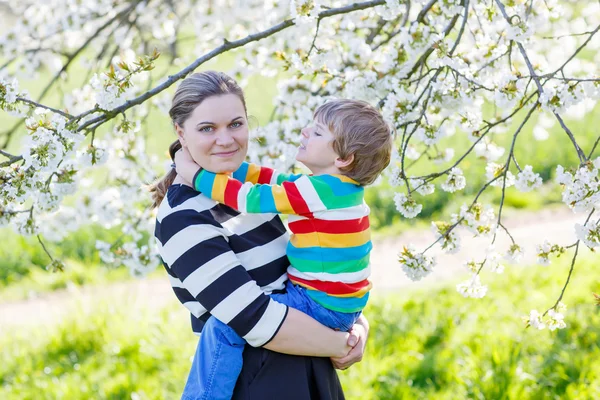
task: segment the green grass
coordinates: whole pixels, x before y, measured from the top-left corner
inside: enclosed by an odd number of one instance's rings
[[[525,329],[519,317],[531,308],[541,309],[551,304],[559,292],[568,270],[568,260],[563,259],[549,267],[511,267],[505,275],[483,277],[491,284],[488,296],[480,300],[463,299],[454,289],[453,282],[433,287],[403,289],[396,294],[374,295],[365,313],[373,326],[364,361],[340,374],[348,399],[591,399],[600,397],[600,348],[600,315],[590,293],[600,290],[600,279],[593,257],[579,264],[564,300],[569,306],[566,316],[567,329],[556,332]],[[183,308],[174,304],[162,310],[131,310],[120,298],[108,297],[100,301],[93,313],[84,315],[83,310],[74,318],[48,328],[28,331],[14,331],[0,339],[0,399],[94,399],[154,399],[179,398],[197,341],[189,329],[189,320]]]
[[[100,259],[95,247],[96,239],[111,243],[115,242],[119,236],[119,232],[114,229],[109,231],[93,225],[82,228],[65,238],[60,244],[51,247],[53,256],[63,260],[65,264],[65,271],[49,272],[45,268],[51,261],[35,238],[26,238],[17,235],[7,228],[1,229],[0,234],[3,239],[0,243],[0,252],[3,256],[0,260],[0,301],[10,301],[21,300],[57,290],[88,285],[95,285],[112,282],[132,279],[128,270],[123,267],[115,268],[104,265]],[[164,272],[161,266],[152,272],[149,276],[157,276]]]

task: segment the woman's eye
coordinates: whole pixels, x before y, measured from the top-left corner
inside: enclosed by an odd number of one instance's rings
[[[241,122],[237,121],[238,122],[232,122],[234,123],[230,124],[231,127],[236,128],[237,128],[243,125]]]
[[[198,129],[201,132],[210,132],[212,130],[212,126],[205,126]]]
[[[316,136],[322,136],[320,132],[319,134],[319,132],[315,130],[314,133]]]

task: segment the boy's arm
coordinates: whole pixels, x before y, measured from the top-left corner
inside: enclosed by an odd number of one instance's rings
[[[214,200],[227,205],[241,212],[250,213],[272,213],[306,215],[315,212],[322,211],[327,209],[320,196],[320,192],[326,195],[328,188],[326,184],[306,175],[293,175],[293,181],[282,181],[280,185],[254,184],[250,182],[243,183],[224,174],[217,174],[201,169],[194,161],[186,149],[175,154],[176,172],[185,180],[192,183],[195,189]]]
[[[247,162],[243,162],[239,169],[232,174],[233,178],[242,182],[249,182],[255,184],[269,184],[280,185],[284,182],[289,181],[294,181],[302,176],[302,174],[282,174],[273,169]]]
[[[194,188],[212,199],[245,213],[274,213],[304,215],[325,210],[326,206],[321,199],[318,188],[323,186],[318,183],[311,177],[304,175],[292,182],[284,182],[280,185],[254,184],[250,182],[243,183],[224,174],[217,174],[204,170],[198,170],[193,179]]]

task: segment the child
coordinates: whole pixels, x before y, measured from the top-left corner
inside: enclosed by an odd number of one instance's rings
[[[289,214],[289,228],[292,234],[286,250],[289,260],[287,293],[271,295],[275,300],[302,311],[330,328],[349,331],[366,305],[371,287],[369,257],[372,248],[368,218],[369,208],[364,202],[364,186],[373,183],[390,161],[392,136],[389,128],[378,111],[365,102],[349,100],[335,100],[320,106],[314,114],[314,125],[303,129],[300,147],[296,158],[312,171],[312,175],[284,175],[267,168],[245,163],[230,176],[226,174],[216,174],[199,168],[186,150],[177,153],[175,160],[177,172],[204,195],[244,213],[274,213]],[[212,317],[206,323],[200,340],[207,343],[203,365],[209,373],[203,389],[205,398],[218,398],[223,392],[231,396],[242,365],[242,353],[245,342],[226,325]]]

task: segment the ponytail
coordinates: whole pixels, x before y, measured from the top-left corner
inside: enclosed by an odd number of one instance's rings
[[[153,203],[152,208],[158,207],[164,198],[168,189],[173,183],[177,175],[175,168],[171,168],[171,170],[162,178],[149,186],[149,191],[151,194]],[[172,160],[174,161],[175,153],[182,148],[181,144],[178,139],[169,146],[169,154]]]

